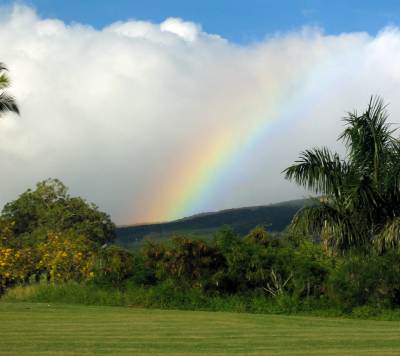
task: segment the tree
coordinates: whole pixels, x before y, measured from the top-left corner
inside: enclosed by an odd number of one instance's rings
[[[0,61],[0,92],[1,90],[0,97],[0,116],[8,112],[13,112],[17,114],[19,114],[19,109],[17,104],[14,98],[8,94],[5,90],[9,87],[10,82],[9,78],[7,74],[7,70],[6,66],[2,63]]]
[[[102,244],[113,241],[115,237],[115,226],[107,214],[98,210],[97,206],[79,197],[69,197],[68,190],[62,182],[56,179],[48,179],[37,184],[35,190],[28,190],[19,196],[16,200],[6,204],[4,207],[0,217],[0,221],[10,222],[1,224],[12,230],[12,236],[15,236],[7,243],[17,245],[30,244],[34,244],[47,238],[48,232],[64,232],[71,231],[84,236],[98,244]],[[3,235],[1,230],[0,235]]]
[[[292,231],[315,235],[322,240],[330,250],[343,252],[355,248],[367,250],[374,246],[381,251],[400,246],[400,141],[392,135],[395,131],[387,121],[388,115],[383,101],[378,97],[371,97],[367,109],[360,115],[355,112],[350,112],[344,120],[346,128],[338,139],[344,141],[347,151],[345,159],[325,148],[314,148],[302,152],[299,159],[284,171],[286,178],[313,191],[321,197],[315,200],[315,204],[301,209],[295,216],[291,225]]]

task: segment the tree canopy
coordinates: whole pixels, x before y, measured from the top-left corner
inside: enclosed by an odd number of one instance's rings
[[[62,182],[56,179],[48,179],[37,184],[36,189],[32,190],[28,189],[15,200],[5,205],[1,214],[0,219],[3,230],[8,229],[12,231],[7,234],[13,237],[13,244],[35,243],[46,238],[48,232],[66,232],[71,231],[79,235],[82,235],[98,244],[102,244],[113,241],[115,237],[115,225],[107,214],[100,211],[94,204],[90,203],[79,197],[72,197],[68,194],[68,190]],[[4,231],[0,232],[4,235]]]
[[[372,97],[364,113],[351,112],[344,118],[345,128],[339,138],[346,145],[347,153],[344,158],[324,147],[305,150],[294,164],[284,170],[286,178],[316,193],[319,197],[314,205],[303,208],[294,218],[291,225],[293,231],[310,234],[322,239],[329,249],[343,252],[355,248],[367,250],[373,247],[380,251],[399,247],[400,233],[400,140],[394,136],[395,130],[388,121],[388,114],[386,106],[380,97]]]

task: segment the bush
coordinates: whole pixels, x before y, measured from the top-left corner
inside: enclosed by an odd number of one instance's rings
[[[93,281],[95,284],[116,287],[121,287],[124,282],[129,278],[133,276],[135,268],[135,259],[132,253],[117,246],[107,246],[99,249],[94,259],[93,274]]]
[[[172,280],[178,285],[187,286],[204,290],[211,289],[218,285],[218,277],[217,273],[220,268],[224,266],[225,262],[223,255],[215,246],[211,246],[201,240],[194,240],[184,237],[179,236],[173,238],[169,246],[160,244],[148,243],[141,252],[144,254],[146,264],[148,268],[153,269],[155,277],[161,281]]]
[[[47,275],[49,281],[56,282],[65,282],[70,280],[81,281],[92,279],[94,275],[93,269],[96,258],[96,252],[94,244],[89,240],[83,236],[76,235],[75,233],[70,232],[68,233],[49,233],[46,241],[37,245],[36,249],[40,260],[37,265],[37,273]]]
[[[82,235],[72,231],[58,232],[49,232],[44,240],[32,246],[14,247],[0,246],[0,292],[4,292],[5,288],[42,281],[43,285],[8,291],[6,298],[22,298],[38,301],[52,301],[117,305],[130,305],[168,308],[222,310],[257,312],[294,313],[333,309],[333,314],[339,310],[359,316],[373,317],[376,310],[400,307],[400,253],[394,252],[379,255],[327,256],[320,245],[303,239],[280,238],[267,233],[264,228],[258,227],[243,238],[226,228],[216,234],[212,241],[203,241],[180,236],[162,243],[149,242],[139,251],[131,252],[116,246],[101,246]]]
[[[17,283],[23,283],[28,281],[31,276],[37,272],[37,266],[39,258],[37,252],[29,248],[16,249],[0,246],[0,296],[4,289]]]
[[[337,304],[347,309],[368,304],[376,306],[389,307],[400,306],[400,257],[398,253],[389,253],[385,255],[355,256],[342,260],[332,272],[329,277],[328,286],[328,295],[331,300]]]

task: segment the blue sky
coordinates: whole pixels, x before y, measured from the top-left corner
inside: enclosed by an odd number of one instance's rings
[[[326,34],[337,34],[342,32],[365,31],[374,34],[385,26],[400,24],[400,1],[392,0],[373,1],[369,0],[335,0],[331,1],[313,0],[306,1],[294,0],[290,1],[286,0],[275,1],[265,0],[189,0],[66,0],[27,0],[21,2],[34,7],[42,17],[55,17],[67,22],[80,22],[99,28],[116,21],[129,19],[148,20],[159,23],[168,17],[178,17],[201,24],[206,32],[218,34],[234,42],[245,44],[261,40],[268,34],[295,30],[305,25],[319,26],[324,29]],[[0,4],[11,4],[10,0],[0,0]]]

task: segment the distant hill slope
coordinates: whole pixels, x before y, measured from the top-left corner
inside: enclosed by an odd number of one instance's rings
[[[245,234],[258,225],[268,225],[268,230],[278,232],[282,231],[287,227],[294,215],[298,210],[309,202],[307,199],[296,200],[263,206],[247,207],[200,214],[169,222],[119,227],[117,229],[117,243],[123,245],[134,245],[141,242],[146,237],[150,237],[158,239],[167,237],[175,233],[190,233],[201,236],[208,236],[223,226],[228,225],[235,229],[239,234]]]

